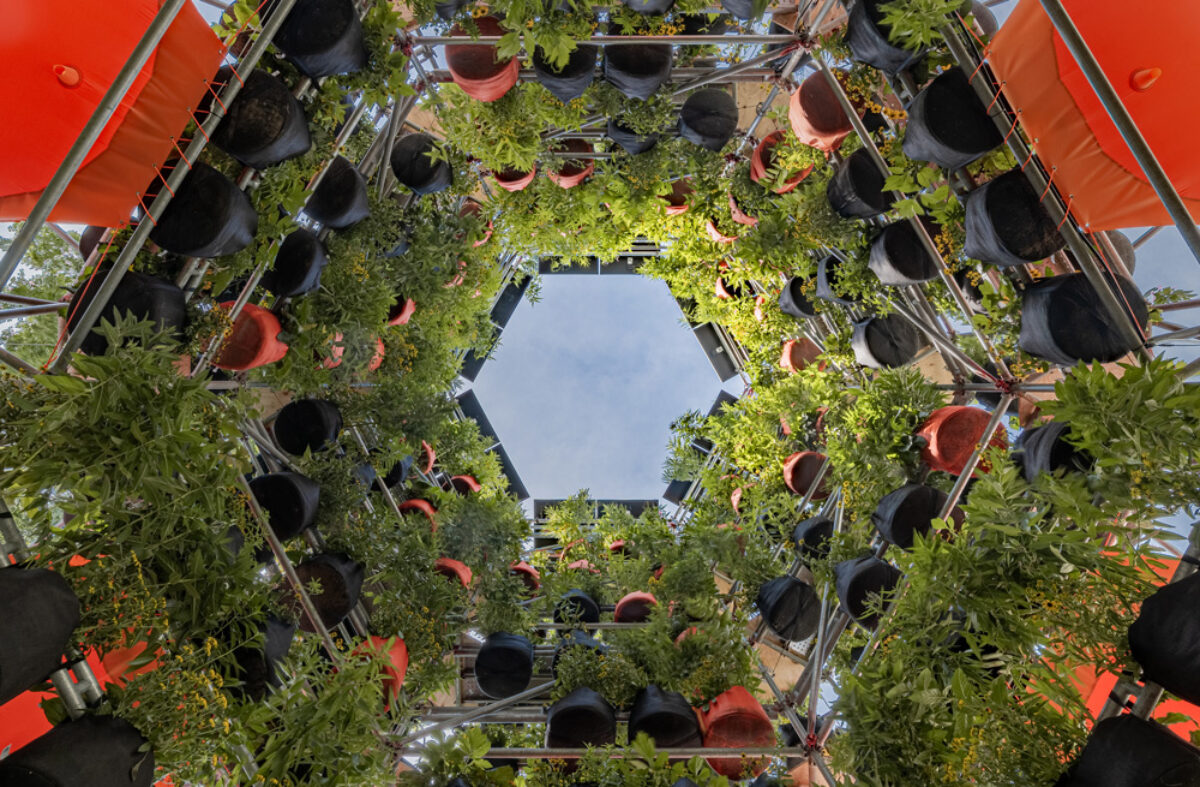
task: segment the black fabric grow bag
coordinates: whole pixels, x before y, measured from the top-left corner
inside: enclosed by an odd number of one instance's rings
[[[364,43],[362,26],[352,0],[298,0],[271,42],[307,76],[314,78],[357,71],[366,65],[368,56]],[[269,4],[263,15],[266,20],[270,18],[274,4]]]
[[[829,541],[833,535],[834,525],[833,521],[823,516],[816,516],[802,521],[794,528],[792,536],[796,550],[802,559],[809,561],[818,560],[828,556],[830,549]]]
[[[599,46],[587,44],[580,44],[569,54],[567,64],[560,70],[547,62],[542,48],[536,47],[531,61],[539,82],[564,104],[581,97],[594,80],[596,64],[599,54]]]
[[[787,641],[799,641],[811,636],[817,631],[820,609],[820,600],[813,586],[793,576],[781,576],[768,581],[760,587],[756,600],[756,605],[770,629]]]
[[[453,20],[460,10],[469,4],[469,0],[454,0],[451,2],[439,2],[435,3],[435,12],[439,18],[448,21]]]
[[[444,190],[452,184],[453,176],[447,161],[435,161],[427,155],[433,152],[436,142],[432,136],[422,133],[413,133],[402,136],[393,147],[390,162],[393,172],[400,183],[419,194],[431,194]]]
[[[551,665],[552,672],[557,678],[557,666],[562,655],[574,648],[585,648],[590,649],[601,655],[608,653],[608,646],[581,630],[575,629],[564,635],[555,649]]]
[[[155,761],[153,751],[138,752],[147,741],[137,729],[119,717],[88,715],[79,719],[60,724],[0,761],[0,783],[8,787],[149,787],[154,781]]]
[[[605,47],[604,60],[604,77],[627,97],[645,100],[655,93],[660,86],[669,80],[673,57],[671,44],[622,44]],[[619,34],[619,30],[610,26],[610,34]]]
[[[884,192],[885,178],[876,165],[867,150],[860,148],[843,161],[827,184],[826,191],[827,200],[835,212],[843,218],[870,218],[880,215],[890,208],[895,199],[891,192]]]
[[[815,297],[824,300],[847,306],[856,306],[859,302],[858,298],[848,296],[842,293],[839,286],[839,271],[841,266],[845,264],[840,258],[829,254],[818,263],[817,282]]]
[[[259,701],[265,696],[269,688],[278,688],[282,683],[276,667],[285,659],[290,649],[297,626],[270,615],[260,627],[261,640],[253,644],[242,645],[234,649],[233,655],[238,667],[235,675],[241,683],[230,690],[235,694]]]
[[[658,748],[702,747],[702,733],[695,712],[682,694],[672,691],[666,691],[652,684],[638,692],[629,716],[628,729],[629,740],[634,740],[639,732],[643,732],[654,741]]]
[[[314,233],[305,228],[298,228],[286,237],[280,245],[271,269],[262,278],[261,283],[269,292],[279,297],[292,297],[312,291],[319,286],[321,275],[328,262],[327,252],[323,244]]]
[[[736,19],[745,20],[753,20],[762,14],[755,15],[754,0],[721,0],[721,7]]]
[[[281,541],[295,537],[313,524],[320,500],[320,486],[310,478],[295,472],[279,472],[257,477],[250,481],[250,488],[257,501],[267,515],[271,528]]]
[[[702,13],[696,14],[686,14],[681,17],[683,35],[724,35],[730,30],[730,18],[724,14],[715,14],[711,15]]]
[[[553,619],[557,623],[561,624],[569,622],[588,623],[598,623],[600,616],[599,604],[586,593],[579,589],[572,589],[561,596],[554,609]]]
[[[890,591],[895,587],[902,573],[892,565],[872,555],[864,556],[839,563],[835,567],[836,590],[841,608],[852,618],[868,629],[873,629],[878,625],[880,614],[868,609],[869,604],[878,608],[877,601],[872,605],[871,598]]]
[[[531,681],[534,661],[534,648],[529,639],[523,636],[499,631],[488,636],[478,651],[474,665],[475,679],[481,691],[491,699],[502,699],[516,694],[526,689]]]
[[[871,516],[871,522],[887,541],[902,549],[912,549],[916,533],[924,534],[930,531],[933,519],[939,517],[947,499],[946,493],[933,487],[917,484],[908,484],[884,496]]]
[[[681,137],[711,151],[720,151],[736,131],[738,112],[736,102],[728,91],[718,88],[704,88],[689,95],[680,109],[679,133]]]
[[[90,225],[81,232],[78,244],[80,253],[83,259],[86,261],[99,244],[104,234],[109,229],[106,227]]]
[[[366,182],[360,171],[346,158],[340,155],[335,157],[306,204],[304,210],[310,217],[331,229],[345,229],[366,218],[370,213]]]
[[[149,239],[167,251],[184,256],[208,258],[236,253],[250,244],[258,229],[258,215],[244,192],[232,181],[217,170],[198,161],[193,165],[149,234]],[[149,206],[165,184],[157,178],[148,188],[141,201]],[[174,160],[166,166],[183,166],[179,160]]]
[[[211,138],[213,143],[244,165],[258,169],[263,169],[307,152],[311,146],[311,138],[302,106],[282,81],[260,69],[255,69],[244,81],[241,89],[231,104]],[[217,73],[217,81],[227,83],[236,78],[231,68],[225,65]]]
[[[874,240],[871,245],[868,265],[883,284],[896,286],[921,283],[938,278],[938,263],[926,248],[912,222],[906,219],[887,225]],[[933,238],[940,230],[937,226],[927,222],[926,227]]]
[[[914,358],[920,346],[920,337],[917,330],[903,317],[896,314],[886,316],[869,318],[855,324],[852,336],[852,346],[858,363],[871,368],[894,368],[906,365]]]
[[[1096,724],[1083,750],[1069,771],[1056,783],[1056,787],[1200,787],[1200,751],[1155,722],[1128,715],[1123,715],[1106,719]]]
[[[158,330],[168,331],[179,340],[188,320],[184,292],[170,282],[130,270],[121,279],[92,329],[84,339],[80,348],[86,355],[103,355],[107,350],[110,342],[95,329],[105,320],[115,323],[118,314],[131,314],[139,319],[153,322]],[[73,331],[110,270],[107,266],[89,284],[82,285],[71,300],[69,311],[68,329]]]
[[[1090,455],[1072,445],[1067,439],[1070,432],[1069,424],[1062,421],[1052,421],[1042,426],[1026,428],[1020,435],[1025,477],[1031,483],[1042,473],[1052,473],[1061,469],[1068,473],[1077,472],[1088,472],[1095,461]]]
[[[335,626],[346,617],[358,602],[364,577],[364,568],[344,554],[334,553],[321,553],[308,559],[296,566],[296,572],[304,586],[317,579],[321,585],[321,592],[310,597],[320,616],[323,624],[327,629]],[[298,619],[301,630],[308,632],[316,631],[307,615],[301,614]]]
[[[616,720],[614,708],[597,692],[587,687],[580,687],[552,705],[548,712],[546,726],[546,746],[550,748],[581,748],[588,745],[599,746],[615,743],[616,734]]]
[[[781,290],[778,300],[779,307],[782,312],[799,320],[817,316],[818,312],[809,298],[802,292],[811,280],[793,276]]]
[[[922,53],[914,52],[890,44],[890,26],[881,25],[882,14],[877,6],[888,0],[859,0],[850,11],[845,39],[854,60],[873,66],[890,75],[894,75],[916,63],[922,57]]]
[[[1145,679],[1158,683],[1168,691],[1193,704],[1200,703],[1200,618],[1195,614],[1200,607],[1200,573],[1193,573],[1188,577],[1160,588],[1143,602],[1139,615],[1129,629],[1129,638],[1132,654],[1143,669]]]
[[[392,466],[384,476],[381,484],[389,489],[393,489],[406,483],[411,469],[415,461],[414,457],[410,455],[391,465]],[[382,492],[382,486],[377,478],[374,486],[375,490]]]
[[[908,117],[902,148],[906,156],[917,161],[927,161],[952,170],[958,169],[978,159],[1004,142],[1002,136],[961,68],[956,66],[943,72],[919,92],[907,108]]]
[[[1009,267],[1042,260],[1063,248],[1066,242],[1040,201],[1040,196],[1019,169],[1014,169],[995,178],[966,196],[966,207],[964,251],[968,257],[1004,267]]]
[[[320,452],[336,441],[343,424],[341,413],[332,401],[314,399],[300,399],[285,405],[276,416],[273,427],[275,437],[280,446],[290,454],[298,456],[307,451]]]
[[[57,573],[44,569],[16,567],[0,568],[0,618],[4,627],[4,636],[0,638],[0,705],[28,690],[58,668],[80,616],[79,601],[65,579]]]
[[[621,0],[623,4],[635,12],[646,15],[659,15],[667,13],[674,5],[675,0]]]
[[[1021,323],[1019,346],[1023,351],[1058,364],[1073,365],[1079,361],[1113,362],[1138,347],[1130,341],[1126,340],[1112,321],[1099,296],[1083,273],[1071,273],[1037,281],[1027,287],[1022,294]],[[1133,320],[1144,332],[1148,324],[1149,315],[1145,301],[1133,282],[1123,277],[1106,275],[1122,306],[1132,309]]]
[[[607,124],[607,136],[615,142],[630,155],[635,155],[646,152],[654,147],[659,139],[659,134],[640,135],[624,127],[617,121],[610,118]]]

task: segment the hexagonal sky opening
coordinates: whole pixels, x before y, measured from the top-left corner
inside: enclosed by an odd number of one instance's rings
[[[539,303],[523,298],[512,308],[517,292],[513,286],[492,313],[502,332],[490,358],[473,368],[469,359],[463,375],[475,381],[459,401],[502,445],[501,453],[533,499],[562,499],[586,488],[595,499],[657,500],[667,487],[661,477],[672,421],[691,408],[706,413],[723,389],[740,396],[742,385],[707,326],[689,326],[664,282],[636,275],[597,275],[599,269],[587,275],[543,275]]]

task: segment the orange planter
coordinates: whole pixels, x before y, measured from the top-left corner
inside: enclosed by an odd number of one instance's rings
[[[425,500],[421,499],[405,500],[397,505],[401,512],[410,511],[417,511],[426,516],[435,532],[437,527],[435,518],[437,510],[432,504]]]
[[[447,45],[444,50],[447,66],[455,83],[468,95],[483,102],[496,101],[517,83],[520,66],[519,61],[513,58],[496,60],[497,47],[484,45]],[[495,16],[484,16],[475,20],[480,34],[486,36],[496,36],[505,34]],[[467,37],[468,33],[457,25],[449,32],[451,36]]]
[[[593,159],[580,160],[563,159],[563,165],[559,170],[548,172],[547,176],[556,184],[562,188],[569,189],[581,184],[594,172],[595,166]],[[590,153],[594,151],[592,143],[582,139],[567,139],[559,146],[558,150],[573,153]]]
[[[408,650],[404,639],[396,637],[389,647],[388,643],[392,638],[370,636],[355,649],[355,653],[374,652],[382,657],[386,662],[381,670],[386,701],[390,706],[397,699],[405,679],[409,660]]]
[[[614,622],[641,622],[648,619],[653,608],[658,605],[655,596],[647,592],[635,591],[626,595],[617,602],[614,612]]]
[[[936,409],[917,430],[916,435],[925,438],[928,444],[921,451],[922,461],[933,470],[938,470],[957,475],[961,473],[983,435],[991,416],[989,412],[978,408],[965,406],[950,406]],[[997,430],[989,445],[1002,448],[1008,444],[1003,430]],[[981,464],[980,469],[986,471],[986,467]]]
[[[738,238],[735,236],[728,236],[723,234],[711,219],[706,222],[705,228],[708,236],[713,242],[720,244],[729,244],[735,242]]]
[[[820,347],[814,342],[806,337],[796,340],[788,340],[783,344],[780,362],[780,366],[785,370],[791,372],[797,372],[816,362],[822,352]]]
[[[540,589],[540,574],[535,568],[524,561],[519,561],[511,564],[509,570],[511,575],[518,576],[525,584],[527,591],[531,592],[535,592]]]
[[[826,459],[824,455],[814,451],[804,451],[792,454],[785,462],[783,469],[784,480],[789,490],[798,495],[804,495],[812,484]],[[812,497],[813,500],[823,500],[828,497],[828,473],[826,473]]]
[[[743,212],[731,193],[728,197],[731,215],[734,221],[745,226],[754,227],[758,225],[758,219]]]
[[[436,460],[436,453],[430,444],[423,440],[421,444],[424,453],[425,461],[422,467],[422,472],[426,475],[432,473],[434,464]]]
[[[408,323],[416,310],[416,302],[410,298],[398,298],[395,304],[389,312],[388,326],[395,326],[404,325]]]
[[[776,131],[766,136],[755,148],[752,155],[750,165],[750,177],[756,183],[760,183],[765,180],[770,167],[773,148],[783,139],[784,132]],[[811,166],[791,176],[780,186],[772,190],[776,193],[783,194],[792,191],[803,181],[812,170]]]
[[[473,476],[467,475],[458,475],[451,477],[450,482],[451,486],[456,493],[463,495],[480,491],[482,487]]]
[[[536,167],[524,173],[514,170],[508,170],[493,173],[493,179],[500,188],[510,192],[514,192],[523,190],[529,186],[535,179],[537,172]]]
[[[806,79],[792,95],[789,102],[789,120],[794,134],[800,142],[827,152],[835,151],[852,131],[853,127],[824,73],[818,71]]]
[[[472,583],[473,577],[473,573],[467,565],[460,561],[444,557],[440,557],[435,561],[434,568],[436,572],[450,579],[458,581],[465,588],[469,588]]]
[[[693,190],[687,180],[681,180],[673,181],[671,194],[665,195],[661,195],[660,199],[664,200],[667,204],[665,211],[667,215],[680,215],[687,212],[690,206],[688,199]]]
[[[277,338],[282,328],[276,316],[269,310],[247,303],[234,322],[231,332],[222,344],[213,364],[216,368],[228,371],[244,371],[279,361],[288,352],[288,345]],[[234,301],[220,303],[221,308],[232,308]]]
[[[765,710],[746,688],[739,686],[734,686],[713,699],[703,716],[704,744],[705,748],[729,748],[733,749],[769,747],[776,744],[774,728]],[[755,777],[765,770],[769,761],[766,757],[753,759],[709,757],[707,761],[716,772],[730,778]]]

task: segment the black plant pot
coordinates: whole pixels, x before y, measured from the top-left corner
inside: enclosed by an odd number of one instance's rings
[[[630,9],[638,13],[646,15],[659,15],[667,13],[674,5],[675,0],[620,0]]]
[[[332,401],[313,399],[300,399],[285,405],[276,416],[273,427],[274,436],[281,447],[290,454],[298,456],[303,455],[305,451],[320,452],[336,441],[343,424],[341,413]]]
[[[841,267],[847,263],[834,255],[828,255],[818,263],[817,282],[815,297],[831,302],[847,306],[854,306],[859,303],[859,299],[843,293],[839,285]]]
[[[257,477],[250,481],[250,488],[260,506],[264,509],[271,527],[277,537],[282,541],[295,537],[311,526],[315,520],[320,498],[320,486],[310,478],[295,472],[279,472]]]
[[[682,694],[672,691],[666,691],[654,685],[650,685],[638,692],[629,716],[628,736],[630,740],[634,740],[639,732],[643,732],[654,741],[657,748],[699,747],[702,745],[702,732],[695,712]]]
[[[965,237],[964,250],[966,256],[1003,267],[1010,267],[1043,260],[1063,248],[1066,242],[1042,204],[1038,194],[1019,169],[1014,169],[995,178],[969,194],[966,199]]]
[[[710,18],[709,14],[701,13],[697,14],[686,14],[681,17],[683,35],[725,35],[730,28],[730,18],[724,14],[715,14]]]
[[[392,466],[382,479],[382,486],[378,478],[373,488],[377,491],[382,492],[385,485],[389,490],[394,489],[405,484],[407,480],[412,467],[415,461],[414,457],[410,455],[395,463]]]
[[[1157,683],[1168,691],[1193,704],[1200,702],[1200,620],[1195,613],[1200,607],[1200,574],[1194,573],[1186,578],[1161,587],[1143,603],[1137,619],[1129,628],[1129,641],[1133,656],[1142,667],[1145,679]]]
[[[262,169],[306,153],[311,148],[311,138],[302,106],[282,81],[259,68],[245,78],[242,87],[212,136],[212,142],[241,163],[252,168]],[[217,71],[217,81],[227,83],[236,78],[231,68],[226,66]]]
[[[938,277],[938,262],[927,250],[912,222],[906,219],[887,225],[871,244],[868,265],[884,285],[898,286],[931,281]],[[927,222],[925,226],[932,238],[941,230],[937,226]]]
[[[0,784],[10,787],[148,787],[154,782],[155,761],[153,751],[138,751],[147,741],[137,729],[119,717],[89,715],[57,726],[0,761]]]
[[[627,97],[645,100],[654,94],[670,77],[673,56],[671,44],[624,44],[606,47],[604,55],[604,77]],[[620,30],[610,29],[610,33],[618,34]]]
[[[829,541],[833,535],[834,525],[833,521],[823,516],[816,516],[803,521],[795,527],[792,536],[796,549],[802,560],[811,561],[822,559],[828,555],[830,550]]]
[[[326,629],[334,627],[346,617],[358,602],[364,577],[364,568],[344,554],[332,553],[321,553],[308,559],[296,566],[296,572],[305,587],[314,579],[321,583],[321,592],[310,597]],[[312,633],[316,630],[306,615],[300,614],[299,626],[301,630]]]
[[[265,696],[269,688],[277,688],[282,684],[277,669],[279,664],[286,658],[295,634],[296,626],[271,615],[260,625],[261,641],[253,644],[242,645],[234,649],[233,655],[238,667],[235,674],[241,684],[231,689],[235,695],[259,701]]]
[[[340,155],[335,157],[306,204],[304,210],[314,220],[331,229],[344,229],[350,227],[369,216],[370,212],[366,182],[359,170],[345,157]]]
[[[889,209],[895,200],[893,194],[884,190],[885,178],[865,149],[859,149],[843,161],[827,184],[826,195],[829,204],[838,215],[846,219],[859,218],[866,219],[880,215]]]
[[[1093,286],[1082,273],[1071,273],[1037,281],[1027,287],[1022,294],[1020,348],[1027,353],[1059,364],[1072,365],[1080,361],[1113,362],[1139,346],[1126,339],[1113,322]],[[1114,277],[1106,275],[1122,305],[1132,310],[1133,321],[1145,332],[1149,317],[1146,303],[1134,282],[1122,277]]]
[[[902,148],[905,154],[912,160],[933,162],[941,167],[956,170],[978,159],[1003,142],[1003,137],[987,113],[987,109],[970,84],[961,67],[954,67],[943,72],[919,92],[907,108],[908,117]]]
[[[872,598],[891,591],[899,581],[901,573],[897,568],[872,555],[868,555],[839,563],[835,568],[836,590],[842,609],[865,628],[874,629],[878,624],[880,615],[868,607],[879,608],[878,602],[871,602]]]
[[[1025,477],[1031,483],[1042,473],[1052,474],[1059,470],[1069,473],[1089,471],[1094,463],[1094,459],[1088,454],[1072,445],[1068,440],[1070,429],[1069,423],[1061,421],[1052,421],[1041,426],[1026,428],[1020,436]]]
[[[182,339],[182,330],[188,323],[184,292],[170,282],[130,270],[121,279],[96,323],[97,328],[103,320],[115,322],[118,314],[131,314],[139,319],[153,322],[159,330],[168,331],[178,339]],[[89,284],[82,286],[71,299],[68,327],[72,332],[108,274],[102,270]],[[88,355],[102,355],[108,350],[109,341],[93,328],[83,340],[81,350]]]
[[[429,154],[433,152],[436,142],[432,136],[422,133],[413,133],[401,137],[394,145],[390,161],[391,167],[399,182],[418,194],[431,194],[444,190],[452,184],[453,176],[448,162],[431,160]]]
[[[357,71],[366,65],[368,57],[364,42],[362,25],[352,0],[298,0],[271,42],[307,76],[314,78]],[[270,5],[264,15],[269,20],[274,5]]]
[[[596,601],[583,591],[578,589],[573,589],[562,595],[555,607],[553,618],[555,622],[561,624],[569,622],[588,623],[599,623],[600,609]]]
[[[721,7],[736,19],[743,20],[752,20],[760,16],[755,14],[754,4],[754,0],[721,0]]]
[[[879,503],[871,516],[871,522],[887,541],[904,550],[912,549],[915,535],[928,533],[932,525],[932,520],[939,517],[947,499],[946,493],[929,486],[917,484],[908,484],[886,495]]]
[[[852,336],[852,346],[858,364],[872,368],[894,368],[906,365],[914,358],[920,347],[920,337],[916,329],[903,317],[897,314],[893,314],[882,317],[872,317],[855,324]]]
[[[280,245],[271,269],[262,278],[262,285],[276,297],[294,297],[314,290],[319,286],[321,275],[328,262],[327,252],[323,244],[314,233],[305,228],[299,228],[287,236]]]
[[[816,317],[818,313],[811,300],[805,296],[803,290],[811,280],[793,276],[782,289],[778,299],[778,303],[781,311],[799,320],[807,318]]]
[[[539,47],[535,48],[534,54],[531,59],[538,81],[564,104],[581,97],[594,80],[596,64],[599,54],[599,46],[587,44],[579,44],[569,55],[567,64],[560,70],[556,68],[545,60],[544,51]]]
[[[452,21],[460,10],[470,4],[470,0],[454,0],[451,2],[439,2],[435,3],[435,11],[438,17],[446,21]]]
[[[556,648],[552,659],[551,668],[552,673],[557,677],[557,669],[560,659],[565,653],[574,648],[587,648],[600,655],[608,653],[608,646],[581,630],[573,630],[563,636]]]
[[[149,234],[149,239],[167,251],[184,256],[208,258],[236,253],[250,244],[258,228],[258,215],[246,195],[234,182],[210,166],[198,162],[193,165]],[[143,203],[149,205],[165,184],[157,178],[143,198]],[[183,166],[177,159],[173,165]]]
[[[812,585],[792,576],[781,576],[764,583],[757,594],[756,605],[769,628],[786,641],[800,641],[813,635],[817,630],[821,605],[819,596]]]
[[[81,256],[86,261],[98,245],[103,235],[110,228],[99,226],[89,225],[81,232],[78,244]]]
[[[679,132],[681,137],[711,151],[720,151],[732,136],[736,129],[738,112],[736,102],[728,91],[718,88],[704,88],[693,93],[687,98],[680,110]]]
[[[0,569],[0,620],[4,621],[4,636],[0,638],[0,705],[28,690],[58,668],[80,616],[79,602],[69,585],[61,575],[45,569],[9,567]]]
[[[615,142],[630,155],[637,155],[653,148],[659,140],[659,134],[640,135],[624,127],[617,121],[609,118],[607,128],[607,136]]]
[[[550,748],[581,748],[587,746],[600,746],[614,743],[616,738],[616,721],[615,710],[598,692],[586,687],[580,687],[552,705],[548,712],[546,726],[546,746]]]
[[[529,639],[523,636],[500,632],[489,635],[478,651],[474,666],[475,678],[480,689],[490,699],[503,699],[523,691],[531,682],[534,660],[534,648]]]
[[[975,268],[963,268],[953,272],[953,277],[963,294],[965,301],[974,313],[984,313],[985,311],[982,288],[972,281],[971,273],[979,274]]]
[[[910,51],[890,44],[890,27],[881,24],[882,14],[877,7],[888,0],[860,0],[850,11],[846,39],[853,59],[870,65],[893,76],[900,71],[912,66],[922,57],[922,53]]]
[[[1056,787],[1197,787],[1200,783],[1200,750],[1181,739],[1159,724],[1129,714],[1106,719],[1096,724],[1085,747],[1069,771],[1056,783]]]

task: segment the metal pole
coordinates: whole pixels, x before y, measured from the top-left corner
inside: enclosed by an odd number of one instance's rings
[[[1132,242],[1133,248],[1138,249],[1161,231],[1164,227],[1152,227]]]
[[[616,748],[611,749],[567,748],[494,748],[487,753],[488,758],[501,759],[578,759],[598,750],[606,757],[611,759],[640,758],[641,754],[635,751]],[[760,757],[804,757],[807,752],[802,748],[742,747],[733,748],[711,747],[683,747],[677,748],[659,747],[656,752],[668,754],[673,757],[737,757],[741,755]],[[426,753],[424,747],[403,750],[402,756],[416,756]]]
[[[796,38],[793,33],[785,34],[745,34],[734,37],[725,34],[715,35],[594,35],[589,38],[578,39],[576,43],[583,43],[601,46],[622,45],[633,45],[653,43],[684,45],[715,44],[785,44],[795,42]],[[438,45],[468,45],[495,46],[503,38],[499,36],[481,36],[477,38],[450,36],[417,36],[410,39],[415,46]],[[772,52],[772,59],[780,57],[780,53]]]
[[[399,740],[397,745],[401,746],[426,737],[435,732],[456,727],[487,716],[495,712],[540,696],[548,692],[556,684],[553,680],[498,701],[470,710],[455,718],[440,721],[432,725],[413,732],[406,735]]]
[[[36,367],[20,358],[6,349],[0,347],[0,361],[18,370],[30,375],[36,375],[40,374],[40,370]]]
[[[1136,124],[1088,47],[1060,0],[1040,0],[1041,4],[1098,97],[1181,234],[1196,260],[1200,263],[1200,231],[1182,199],[1138,129]]]
[[[0,293],[0,302],[6,302],[24,305],[47,305],[57,303],[66,306],[65,302],[59,301],[54,301],[38,298],[7,293]]]
[[[10,309],[0,310],[0,321],[44,314],[49,314],[66,310],[68,303],[57,302],[59,303],[23,306]]]
[[[37,234],[50,215],[88,154],[171,24],[188,0],[166,0],[120,70],[42,193],[0,262],[0,289],[7,283]]]

